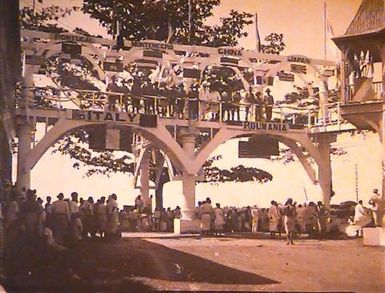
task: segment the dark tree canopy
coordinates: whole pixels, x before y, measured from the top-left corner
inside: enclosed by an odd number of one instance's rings
[[[102,0],[85,0],[82,9],[85,12],[90,14],[92,18],[99,20],[100,24],[105,27],[110,34],[117,34],[117,20],[121,28],[121,33],[127,40],[138,40],[151,39],[163,41],[170,40],[170,34],[174,35],[171,42],[183,44],[197,44],[209,46],[233,46],[237,44],[239,38],[247,36],[247,34],[244,30],[245,26],[252,23],[251,18],[252,14],[232,10],[229,16],[220,19],[220,25],[209,26],[205,24],[206,19],[213,16],[213,9],[220,4],[220,0],[199,0],[191,1],[191,28],[189,21],[189,1],[185,0],[152,1],[124,0],[106,1]]]

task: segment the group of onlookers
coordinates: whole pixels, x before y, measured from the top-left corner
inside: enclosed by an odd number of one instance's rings
[[[201,82],[196,80],[188,87],[182,83],[178,85],[173,83],[159,82],[152,82],[148,76],[144,75],[139,75],[126,80],[113,76],[106,89],[107,93],[83,93],[80,102],[83,103],[82,108],[86,107],[101,108],[110,111],[122,111],[147,114],[154,114],[164,117],[168,117],[184,119],[218,120],[271,121],[274,103],[274,99],[268,87],[264,92],[255,89],[251,87],[247,89],[230,86],[226,87],[206,81]],[[89,104],[91,100],[93,105]]]
[[[288,240],[288,244],[293,244],[293,238],[295,234],[300,234],[305,233],[312,236],[317,235],[321,235],[327,232],[327,222],[328,214],[322,202],[297,205],[290,197],[283,206],[272,200],[270,208],[259,208],[255,205],[252,207],[248,206],[243,208],[227,207],[222,208],[218,202],[214,208],[211,204],[211,200],[208,196],[205,201],[198,202],[196,209],[196,217],[201,220],[201,228],[202,234],[221,234],[224,232],[270,232],[272,238],[277,234],[286,233]]]
[[[117,200],[116,194],[111,194],[108,198],[102,197],[95,202],[92,196],[86,200],[79,198],[77,192],[72,192],[69,198],[65,198],[63,193],[59,193],[54,201],[48,195],[45,205],[41,197],[38,197],[36,190],[28,189],[20,193],[11,187],[3,200],[2,213],[3,217],[4,229],[7,235],[8,241],[12,241],[12,237],[17,231],[21,231],[31,239],[44,238],[50,244],[57,247],[66,246],[87,237],[95,237],[96,235],[110,239],[118,237],[119,218]]]

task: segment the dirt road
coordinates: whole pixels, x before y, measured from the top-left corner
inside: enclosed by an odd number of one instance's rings
[[[40,289],[48,291],[67,288],[73,291],[137,292],[152,290],[177,290],[200,291],[204,290],[225,291],[332,292],[385,292],[385,248],[363,247],[360,240],[333,240],[323,241],[303,239],[297,241],[295,246],[286,246],[285,240],[255,239],[240,236],[236,237],[204,238],[192,237],[167,237],[168,235],[134,233],[115,243],[107,243],[100,241],[85,241],[79,246],[69,252],[71,274],[59,270],[60,266],[52,265],[44,270],[29,272],[27,276],[19,276],[18,289]]]

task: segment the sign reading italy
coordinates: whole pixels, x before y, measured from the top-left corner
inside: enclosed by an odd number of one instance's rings
[[[69,109],[68,119],[78,120],[95,121],[106,122],[110,121],[119,122],[124,122],[132,124],[139,124],[140,118],[140,114],[136,113],[115,112],[103,111],[82,110],[74,109]]]

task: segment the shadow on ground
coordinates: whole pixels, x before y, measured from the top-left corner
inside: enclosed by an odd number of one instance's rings
[[[150,285],[141,283],[135,278],[141,278],[183,282],[200,282],[216,284],[233,284],[254,285],[273,284],[278,282],[252,273],[235,269],[198,256],[178,251],[159,244],[136,238],[122,240],[115,243],[107,243],[100,241],[84,241],[77,247],[56,258],[51,258],[40,261],[35,260],[34,265],[27,270],[22,270],[13,277],[13,282],[8,284],[8,290],[13,291],[65,291],[72,292],[76,291],[123,292],[134,292],[147,291],[153,289]]]

